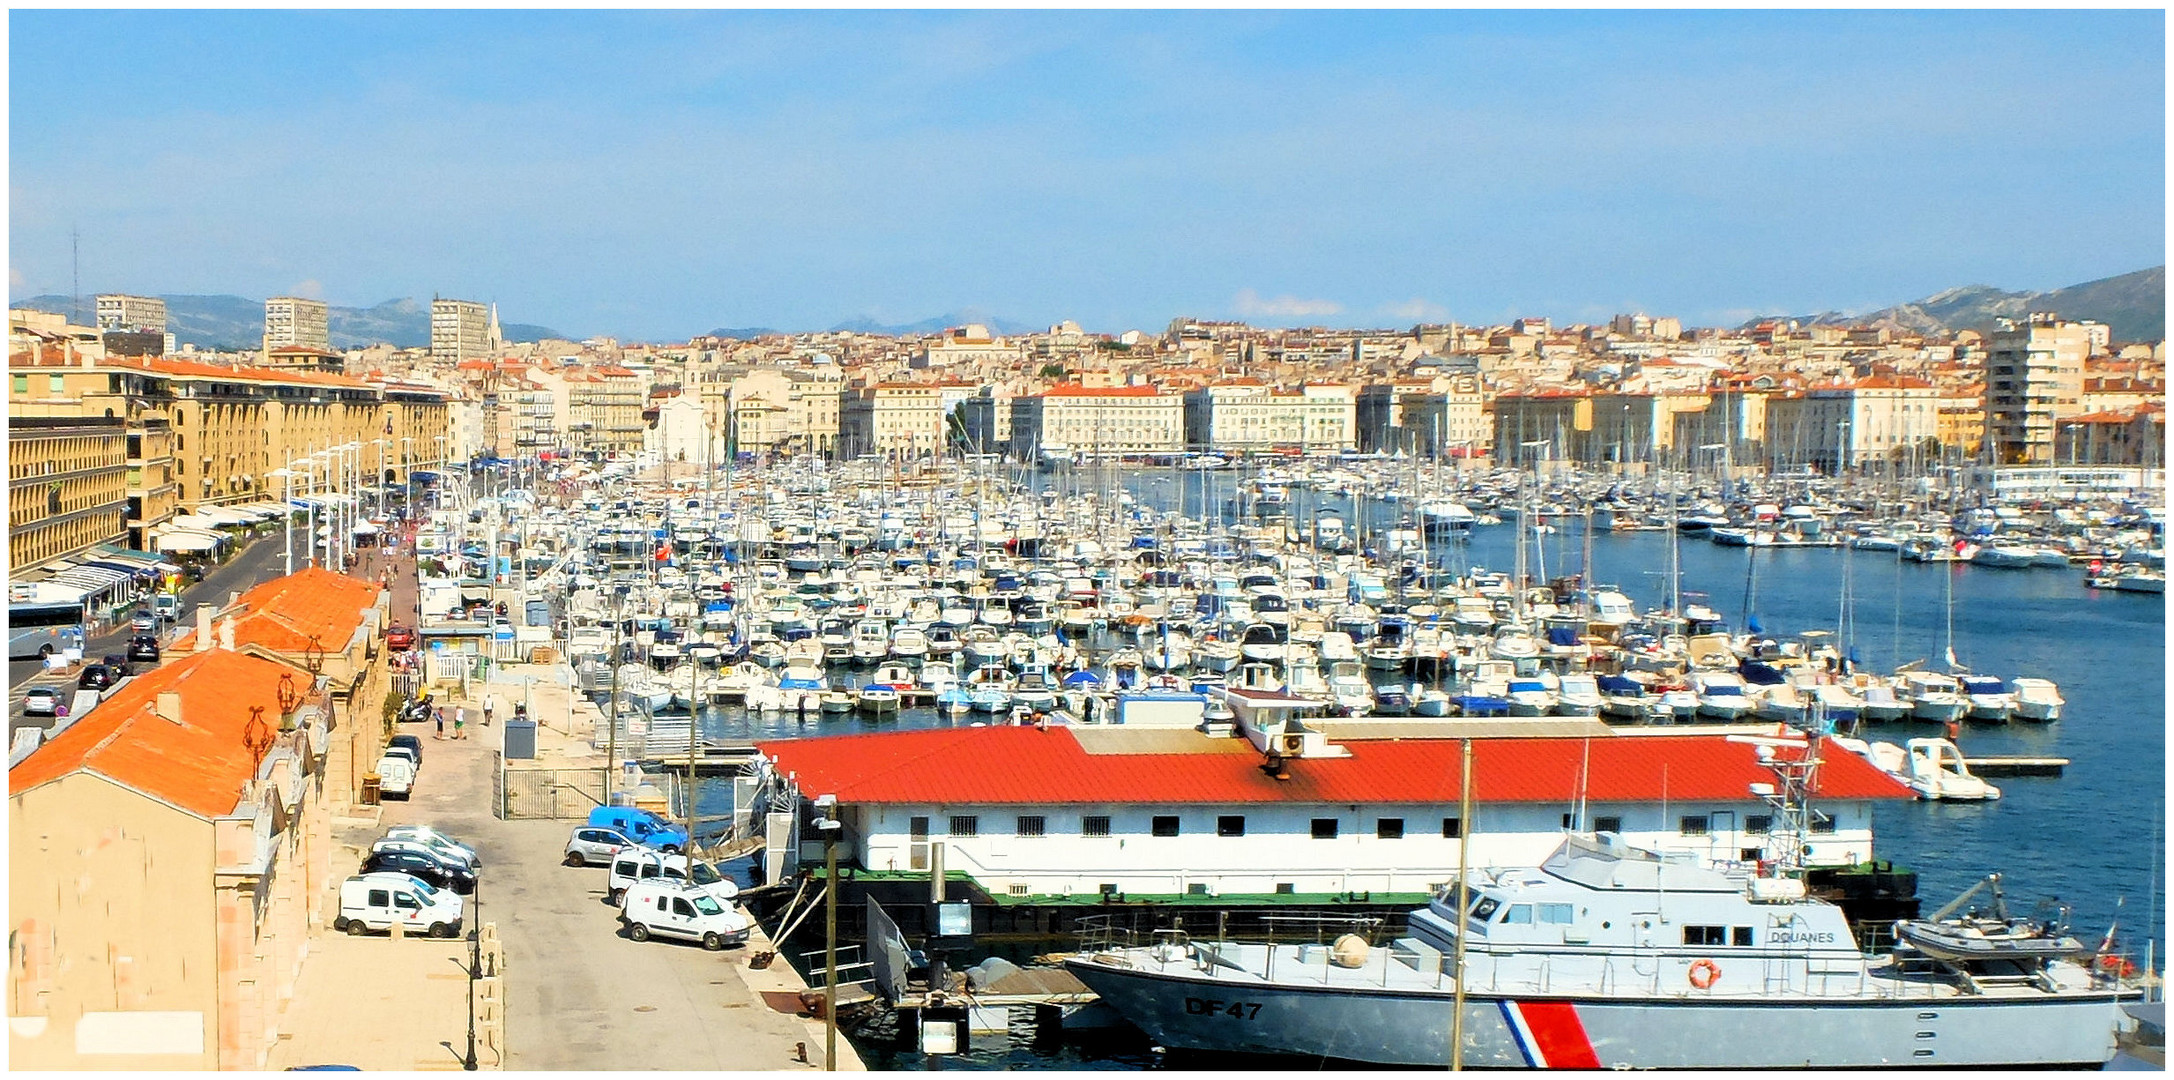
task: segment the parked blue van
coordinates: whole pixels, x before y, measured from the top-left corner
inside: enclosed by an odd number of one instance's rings
[[[641,845],[676,853],[686,850],[688,838],[686,831],[652,812],[634,807],[600,806],[592,809],[587,822],[588,826],[614,829]]]

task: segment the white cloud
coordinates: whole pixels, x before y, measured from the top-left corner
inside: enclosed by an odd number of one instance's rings
[[[1383,314],[1402,319],[1426,322],[1438,322],[1446,319],[1450,313],[1445,307],[1432,303],[1421,298],[1414,298],[1410,300],[1385,305],[1380,309]]]
[[[20,269],[10,266],[9,271],[9,289],[11,293],[20,291],[25,287],[26,277]]]
[[[1242,289],[1235,297],[1233,303],[1235,311],[1243,317],[1300,318],[1336,315],[1344,310],[1342,305],[1331,300],[1303,299],[1288,295],[1264,299],[1254,289]]]
[[[292,287],[288,295],[304,298],[319,300],[323,299],[324,288],[321,282],[315,279],[306,279]]]

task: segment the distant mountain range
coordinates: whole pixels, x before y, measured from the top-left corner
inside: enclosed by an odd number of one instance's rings
[[[848,332],[862,334],[900,336],[935,334],[951,328],[973,323],[985,326],[998,335],[1012,336],[1036,333],[1046,329],[1046,325],[1023,324],[986,314],[973,309],[967,309],[910,323],[898,324],[884,324],[869,316],[863,316],[828,327],[828,332]],[[741,328],[719,328],[708,331],[707,336],[747,340],[773,334],[798,332],[765,327],[745,327]]]
[[[2032,312],[2049,311],[2071,320],[2106,323],[2117,343],[2164,340],[2166,293],[2164,265],[2044,292],[2009,292],[1981,284],[1949,289],[1926,298],[1861,315],[1830,312],[1808,316],[1767,316],[1746,325],[1774,318],[1791,318],[1810,325],[1885,325],[1920,333],[1992,328],[2000,318],[2020,318]]]
[[[178,341],[193,343],[202,348],[230,350],[259,348],[263,333],[263,301],[228,295],[161,295],[168,307],[168,328]],[[402,347],[428,347],[430,332],[429,304],[405,297],[364,308],[329,306],[328,329],[333,347],[344,348],[386,343]],[[75,316],[77,304],[68,296],[40,295],[12,302],[11,307]],[[566,337],[547,327],[503,322],[500,329],[507,341],[531,342]],[[81,317],[86,324],[93,318],[95,302],[89,293],[82,300]]]

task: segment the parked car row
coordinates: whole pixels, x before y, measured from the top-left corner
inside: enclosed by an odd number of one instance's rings
[[[432,937],[449,938],[459,934],[465,913],[463,895],[473,894],[481,861],[473,848],[429,825],[396,825],[374,844],[355,875],[343,882],[335,930],[355,935],[376,931],[389,931],[394,924]]]
[[[747,943],[753,922],[736,905],[737,885],[709,864],[682,854],[688,848],[688,833],[650,811],[627,807],[596,807],[586,823],[573,829],[566,846],[565,866],[605,866],[607,874],[607,897],[620,911],[619,919],[632,941],[647,941],[653,936],[697,942],[710,951]]]

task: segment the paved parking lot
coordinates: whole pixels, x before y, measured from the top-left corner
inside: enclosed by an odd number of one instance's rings
[[[572,821],[500,821],[490,813],[493,759],[499,728],[478,728],[470,741],[433,740],[428,724],[407,724],[403,730],[423,736],[424,762],[412,800],[386,802],[377,826],[347,830],[335,837],[363,849],[387,827],[404,822],[431,823],[476,846],[483,862],[472,924],[495,923],[506,952],[508,1069],[821,1069],[822,1024],[766,1007],[759,990],[777,987],[779,972],[749,972],[744,947],[709,953],[698,945],[656,940],[640,944],[625,937],[605,896],[605,870],[560,865]],[[414,1069],[448,1038],[437,1007],[418,1000],[412,1007],[415,1029],[385,1048],[387,1067]],[[439,987],[415,983],[433,973],[404,966],[382,975],[434,1000]],[[398,946],[419,957],[442,943],[350,938],[358,946]],[[465,985],[444,979],[441,987],[462,991],[457,1047],[465,1048]],[[344,954],[330,948],[309,961],[337,972]],[[841,1068],[858,1068],[841,1038]],[[465,943],[452,943],[455,959],[465,958]],[[794,1060],[803,1044],[810,1063]],[[335,878],[352,871],[350,866],[335,866]]]

